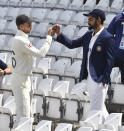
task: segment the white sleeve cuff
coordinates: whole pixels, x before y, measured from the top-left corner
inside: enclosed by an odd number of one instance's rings
[[[52,39],[52,36],[48,35],[47,34],[46,41],[47,39],[48,43],[51,43]]]

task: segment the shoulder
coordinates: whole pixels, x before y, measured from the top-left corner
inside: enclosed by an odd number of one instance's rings
[[[118,14],[113,18],[115,23],[119,21],[120,21],[124,20],[124,16],[120,13],[121,14]]]
[[[118,21],[119,18],[123,18],[123,16],[120,12],[120,14],[118,14],[113,18],[116,18]]]
[[[105,28],[103,31],[102,37],[103,35],[103,39],[102,39],[104,44],[108,47],[109,46],[113,46],[114,44],[114,38]]]
[[[87,38],[91,37],[91,36],[93,32],[93,30],[88,30],[83,36],[83,38]]]
[[[21,36],[15,36],[12,40],[13,43],[18,44],[28,44],[29,42],[29,40]]]
[[[22,50],[31,42],[29,41],[25,38],[20,36],[16,36],[14,37],[13,37],[11,42],[12,48],[12,50]]]
[[[102,33],[102,34],[105,38],[109,38],[113,37],[111,33],[109,33],[105,28]]]
[[[83,35],[88,35],[93,33],[93,30],[89,30]]]
[[[25,43],[26,39],[24,37],[20,36],[16,36],[15,35],[14,40],[20,42]]]

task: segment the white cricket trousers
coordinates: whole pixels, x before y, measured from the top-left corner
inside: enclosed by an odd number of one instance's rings
[[[30,100],[31,84],[30,76],[21,75],[15,74],[13,74],[12,77],[12,90],[14,94],[15,98],[16,108],[16,122],[18,121],[19,123],[20,118],[23,117],[30,117],[31,111]]]
[[[103,120],[104,120],[108,117],[108,113],[105,105],[106,94],[107,95],[108,86],[106,87],[103,86],[102,83],[96,83],[96,82],[92,80],[91,76],[89,74],[87,81],[87,89],[89,94],[90,100],[90,112],[96,110],[102,111]]]

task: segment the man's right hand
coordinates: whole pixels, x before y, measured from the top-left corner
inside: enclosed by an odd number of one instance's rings
[[[53,37],[55,35],[55,31],[51,28],[49,28],[48,31],[48,35],[52,36]]]
[[[60,28],[60,26],[61,25],[57,24],[53,26],[52,29],[53,30],[54,30],[58,37],[61,33]]]

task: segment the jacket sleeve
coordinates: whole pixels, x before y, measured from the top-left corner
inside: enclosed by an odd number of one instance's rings
[[[71,40],[62,33],[57,37],[57,42],[58,42],[64,45],[70,49],[71,49],[83,46],[83,40],[84,36],[82,36],[82,37],[75,40]]]
[[[35,48],[32,44],[28,43],[30,44],[25,44],[21,47],[23,52],[24,53],[28,55],[34,56],[37,57],[41,57],[41,58],[45,56],[47,53],[50,47],[52,41],[52,37],[48,35],[46,38],[45,44],[44,42],[43,45],[40,49]]]
[[[0,61],[0,67],[3,71],[4,70],[7,68],[7,64],[5,63],[1,60]]]
[[[105,48],[105,52],[106,62],[106,66],[104,71],[103,76],[102,82],[108,84],[110,81],[110,74],[114,65],[115,52],[114,49],[114,41],[113,37],[110,37],[106,39]]]

